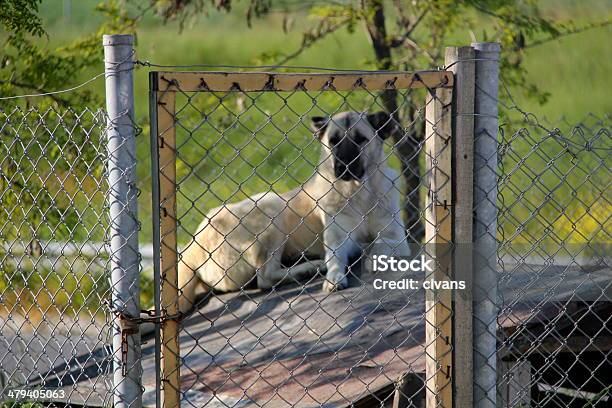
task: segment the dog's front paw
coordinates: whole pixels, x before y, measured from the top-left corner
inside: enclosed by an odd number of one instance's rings
[[[348,282],[346,278],[344,277],[337,281],[333,281],[328,278],[323,282],[323,286],[322,287],[323,291],[329,293],[337,291],[344,289],[348,286]]]

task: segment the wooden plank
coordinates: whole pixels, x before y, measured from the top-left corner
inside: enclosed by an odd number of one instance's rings
[[[516,345],[513,344],[512,350],[504,349],[501,357],[514,356],[528,353],[547,354],[571,353],[576,354],[580,353],[595,352],[604,354],[612,351],[612,336],[608,335],[599,335],[592,337],[577,335],[575,336],[558,338],[552,337],[548,337],[544,340],[538,339],[537,340],[521,337],[516,340]]]
[[[435,92],[435,98],[430,94],[428,94],[426,105],[426,125],[425,140],[427,167],[427,175],[429,179],[429,198],[433,204],[451,206],[452,189],[451,170],[450,166],[452,157],[451,138],[451,107],[452,89],[439,88],[431,92]]]
[[[539,382],[537,385],[538,392],[550,393],[555,395],[553,396],[559,395],[569,397],[573,399],[588,400],[582,407],[589,407],[596,406],[598,402],[607,402],[609,398],[607,395],[607,388],[599,392],[592,392],[551,385]]]
[[[175,92],[157,92],[158,141],[160,200],[160,231],[161,285],[160,302],[162,314],[172,317],[178,314],[177,239],[176,200],[176,184],[175,115]],[[179,341],[179,323],[177,318],[163,320],[161,327],[162,383],[162,397],[161,406],[165,408],[177,408],[180,404],[180,364]]]
[[[440,88],[428,93],[426,104],[426,127],[425,140],[427,175],[429,179],[429,191],[427,200],[426,223],[426,253],[435,260],[434,271],[425,279],[439,281],[451,280],[452,253],[450,244],[452,240],[452,196],[451,179],[452,175],[451,114],[452,89]],[[453,341],[452,312],[452,294],[451,290],[427,289],[426,297],[426,407],[431,408],[436,407],[453,408],[452,372],[452,345]]]
[[[473,187],[474,118],[475,68],[474,60],[475,54],[473,47],[465,47],[450,47],[446,48],[445,64],[455,75],[453,95],[453,125],[452,129],[453,163],[453,235],[455,246],[453,275],[455,280],[462,280],[466,282],[465,290],[455,292],[453,328],[454,337],[453,354],[455,408],[473,408],[473,375],[461,375],[473,372],[473,320],[472,265]]]
[[[365,89],[372,91],[388,89],[395,89],[453,87],[453,76],[451,72],[443,71],[424,71],[419,73],[397,72],[374,73],[370,72],[356,73],[313,73],[309,74],[297,73],[241,72],[158,72],[158,89],[162,90],[187,92],[210,91],[226,92],[240,90],[246,92],[269,91],[294,91],[298,90],[313,91],[333,90],[342,91]]]
[[[520,361],[498,361],[497,385],[497,397],[496,406],[504,408],[521,407],[531,407],[531,388],[532,384],[531,369],[531,363],[525,359]]]

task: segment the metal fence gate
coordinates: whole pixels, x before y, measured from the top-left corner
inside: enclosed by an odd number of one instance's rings
[[[451,406],[451,314],[450,291],[377,291],[371,254],[389,254],[438,259],[433,271],[405,276],[420,281],[447,277],[449,257],[440,253],[450,241],[451,204],[451,107],[453,76],[449,71],[410,73],[342,73],[306,74],[268,73],[152,72],[151,77],[152,138],[155,220],[160,219],[157,235],[161,292],[158,305],[163,321],[161,328],[161,379],[163,406],[214,404],[294,406],[353,404],[368,398],[393,401],[393,390],[387,387],[401,377],[406,384],[406,397],[416,402],[426,395],[444,406]],[[426,243],[408,243],[399,200],[414,195],[418,207],[407,208],[426,226]],[[411,171],[395,157],[397,148],[410,143],[413,162],[424,150],[425,174],[410,174],[418,183],[410,192],[402,187],[401,171]],[[196,283],[204,282],[202,296],[196,297]],[[381,112],[394,102],[390,115]]]

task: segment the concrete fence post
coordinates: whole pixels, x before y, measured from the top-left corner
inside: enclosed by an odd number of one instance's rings
[[[142,406],[142,370],[140,356],[140,333],[138,324],[133,319],[140,317],[139,286],[140,259],[138,241],[138,233],[135,142],[133,69],[133,35],[103,35],[105,65],[107,125],[108,185],[108,202],[110,214],[110,226],[109,230],[112,308],[114,313],[113,326],[113,358],[114,408],[134,408]]]
[[[474,406],[481,408],[496,407],[496,366],[498,301],[497,286],[497,239],[498,149],[498,96],[500,45],[496,43],[472,43],[475,50],[474,153],[474,197],[473,201],[474,215],[473,236],[475,248],[474,259],[474,305],[473,334],[474,352]]]
[[[454,245],[453,278],[459,281],[465,281],[466,286],[464,290],[456,291],[454,295],[453,326],[453,388],[455,408],[473,408],[473,377],[464,373],[473,373],[473,278],[472,246],[473,234],[473,198],[474,120],[475,62],[474,49],[468,45],[461,47],[446,47],[445,66],[454,73],[452,137],[453,155],[452,159],[453,211],[453,241]]]

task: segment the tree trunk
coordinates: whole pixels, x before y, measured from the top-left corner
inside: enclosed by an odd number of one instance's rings
[[[421,175],[419,164],[419,155],[423,138],[419,129],[412,127],[402,132],[397,132],[394,136],[394,151],[400,160],[402,168],[402,174],[405,180],[405,186],[403,207],[408,239],[409,243],[422,242],[424,235],[424,229],[421,220],[421,208],[419,194]],[[372,14],[366,20],[366,26],[373,45],[377,62],[377,68],[381,70],[388,70],[392,68],[392,62],[391,45],[387,38],[383,0],[363,0],[363,6],[364,12]],[[383,104],[386,110],[401,124],[397,99],[398,94],[397,90],[386,90],[381,93]],[[413,117],[415,109],[407,98],[409,119]]]

